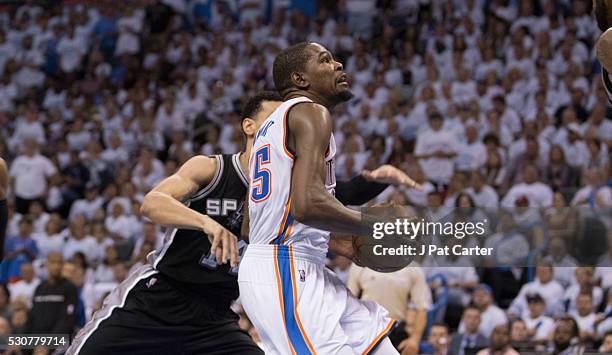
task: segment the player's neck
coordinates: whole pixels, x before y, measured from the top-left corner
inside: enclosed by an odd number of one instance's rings
[[[314,102],[321,105],[325,106],[329,111],[337,104],[315,93],[303,90],[297,90],[286,94],[285,96],[285,100],[292,99],[298,97],[306,97],[310,99]]]
[[[239,160],[242,170],[246,173],[248,173],[248,168],[249,150],[251,149],[246,149],[246,151],[242,152],[239,153]]]

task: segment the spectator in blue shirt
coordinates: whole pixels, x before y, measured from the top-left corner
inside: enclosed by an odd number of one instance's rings
[[[35,241],[31,238],[32,230],[32,221],[27,217],[23,217],[19,223],[19,232],[17,236],[10,237],[6,242],[5,249],[5,258],[0,268],[0,282],[11,282],[18,281],[20,276],[20,267],[23,262],[31,262],[37,257],[38,251]]]

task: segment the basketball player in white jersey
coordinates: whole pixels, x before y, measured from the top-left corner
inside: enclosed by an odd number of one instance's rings
[[[353,354],[357,353],[398,354],[386,336],[395,323],[377,303],[357,300],[333,273],[325,268],[325,257],[331,232],[353,235],[366,235],[371,232],[368,223],[362,223],[362,213],[344,207],[334,196],[335,181],[334,162],[336,148],[332,131],[333,124],[329,110],[352,97],[342,65],[336,61],[328,50],[316,43],[301,43],[284,50],[275,59],[273,69],[274,82],[284,101],[262,124],[255,137],[249,162],[250,187],[248,192],[250,227],[249,237],[250,245],[242,260],[238,279],[242,303],[246,312],[256,328],[268,354]]]

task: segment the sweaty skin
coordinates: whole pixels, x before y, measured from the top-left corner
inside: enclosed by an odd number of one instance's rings
[[[297,220],[313,227],[330,231],[349,234],[362,234],[367,232],[361,222],[361,213],[345,207],[325,189],[325,154],[329,144],[333,123],[327,109],[319,104],[309,103],[304,103],[295,106],[289,113],[289,129],[293,142],[292,146],[296,156],[292,175],[291,198],[291,210]]]
[[[289,149],[293,151],[295,156],[291,185],[291,209],[295,219],[307,225],[332,232],[366,236],[370,230],[371,218],[356,211],[346,208],[333,196],[326,191],[325,184],[326,165],[325,156],[328,148],[333,126],[333,122],[328,110],[352,97],[342,64],[336,61],[328,50],[316,43],[310,43],[307,49],[308,58],[303,72],[293,72],[290,77],[294,86],[281,93],[285,100],[302,96],[310,98],[314,103],[300,103],[293,107],[287,115]]]

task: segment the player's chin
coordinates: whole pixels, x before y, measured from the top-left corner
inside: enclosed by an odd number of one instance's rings
[[[354,97],[354,95],[351,91],[351,90],[347,88],[345,89],[340,89],[337,93],[337,95],[338,101],[343,102],[344,102],[348,101]]]

